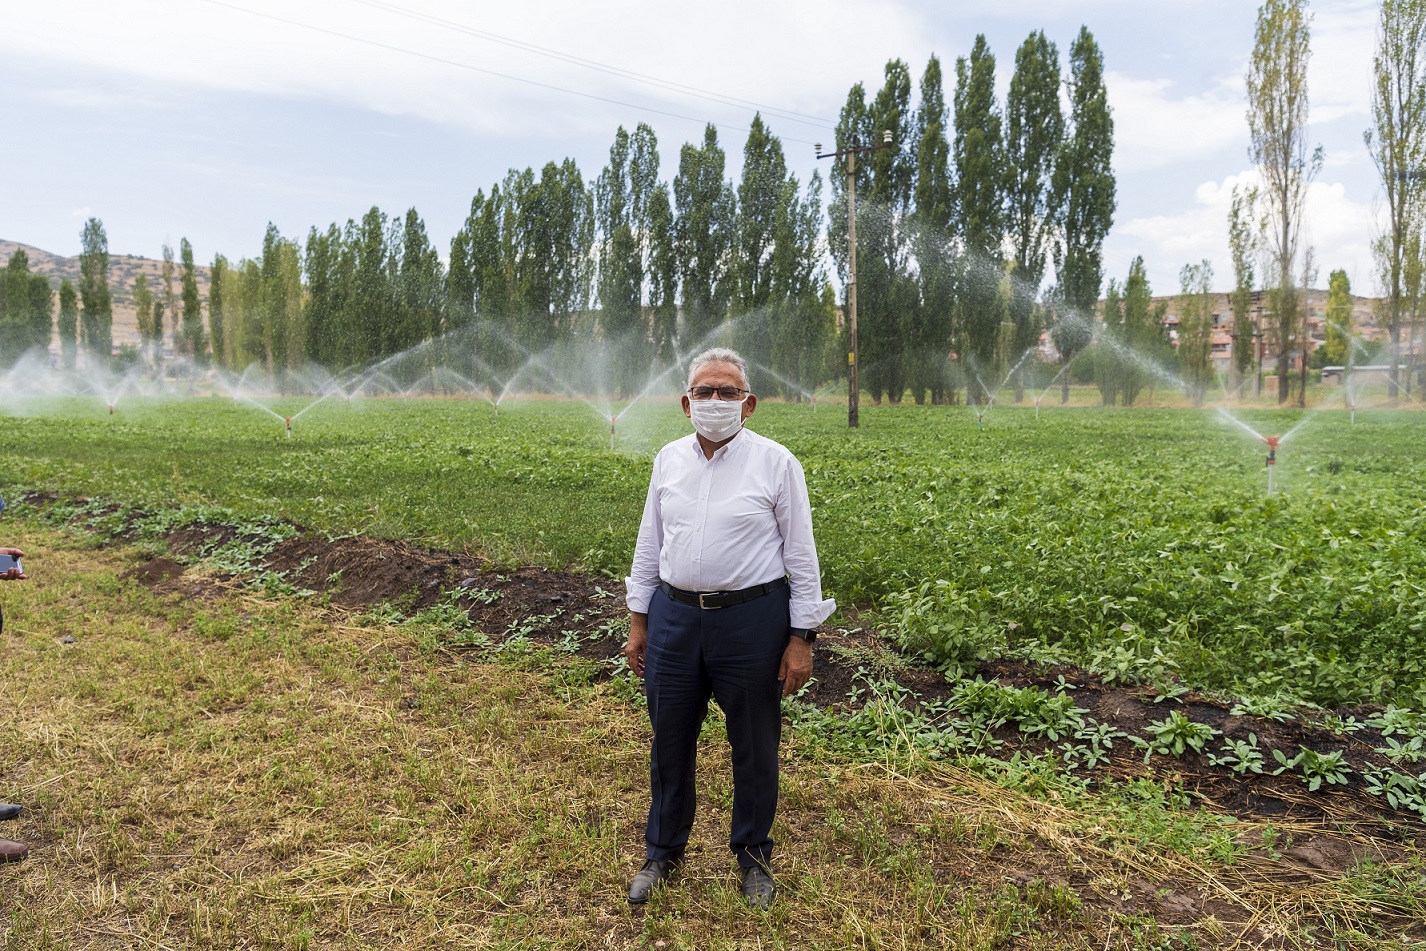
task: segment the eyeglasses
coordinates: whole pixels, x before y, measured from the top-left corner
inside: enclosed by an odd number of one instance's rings
[[[723,401],[740,401],[742,396],[751,392],[731,385],[717,387],[705,386],[693,386],[687,391],[693,401],[707,401],[716,398]]]

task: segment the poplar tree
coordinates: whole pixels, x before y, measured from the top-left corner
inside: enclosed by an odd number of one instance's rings
[[[1373,67],[1371,112],[1372,124],[1363,137],[1381,178],[1385,199],[1385,227],[1373,244],[1373,253],[1386,298],[1387,326],[1390,343],[1390,378],[1393,396],[1401,387],[1400,363],[1402,330],[1407,321],[1408,285],[1413,267],[1419,272],[1421,235],[1426,226],[1426,0],[1382,0]]]
[[[755,364],[767,365],[771,361],[774,288],[772,261],[779,208],[787,178],[786,162],[780,141],[769,132],[760,115],[755,115],[744,148],[742,178],[737,190],[736,231],[733,268],[736,280],[735,311],[743,316],[735,328],[739,349]],[[759,388],[764,381],[754,381],[754,387]]]
[[[78,295],[72,283],[66,278],[61,283],[59,291],[59,311],[57,321],[57,330],[61,351],[62,367],[67,370],[75,368],[78,338],[79,312]]]
[[[202,317],[201,300],[198,286],[192,246],[186,237],[180,242],[182,318],[178,350],[189,357],[196,365],[206,363],[208,344]]]
[[[161,268],[162,286],[162,301],[159,313],[167,313],[171,325],[170,329],[175,351],[179,351],[181,325],[178,293],[175,288],[175,281],[177,274],[173,248],[166,243],[162,247],[162,264]],[[160,359],[162,354],[163,325],[161,317],[157,324],[157,331]]]
[[[423,220],[413,206],[404,217],[397,287],[397,307],[394,319],[388,322],[390,330],[384,350],[386,354],[400,353],[435,337],[441,325],[444,294],[445,272],[436,250],[430,243]]]
[[[1112,225],[1116,204],[1116,185],[1112,169],[1114,125],[1107,99],[1102,54],[1088,28],[1083,26],[1070,49],[1067,89],[1069,102],[1068,128],[1053,174],[1054,201],[1061,242],[1052,250],[1063,308],[1051,335],[1066,367],[1092,340],[1093,316],[1103,278],[1102,245]],[[1069,375],[1062,374],[1062,402],[1069,402]]]
[[[1059,99],[1060,77],[1057,47],[1041,31],[1030,34],[1018,50],[1006,102],[1007,224],[1014,265],[1009,315],[1014,325],[1012,352],[1019,354],[1038,344],[1041,328],[1036,306],[1050,247],[1054,242],[1059,211],[1053,180],[1055,164],[1064,147],[1064,122]],[[1023,363],[1015,381],[1017,402],[1023,399],[1025,370]]]
[[[843,288],[843,314],[848,315],[850,283],[847,234],[849,226],[846,164],[842,164],[831,177],[831,200],[828,207],[830,230],[838,238],[829,241],[829,250]],[[870,144],[872,135],[872,119],[863,84],[859,82],[852,86],[841,110],[835,133],[836,152],[845,149],[853,143]],[[853,176],[858,194],[864,196],[870,180],[870,166],[866,162],[856,161]],[[849,319],[843,321],[841,329],[842,353],[847,355],[846,361],[838,360],[839,365],[850,366]],[[860,270],[867,256],[863,248],[859,246],[857,265]],[[858,228],[862,226],[864,203],[858,202]],[[866,376],[859,373],[859,383],[866,386]]]
[[[632,137],[620,126],[610,152],[610,161],[596,183],[596,203],[599,226],[600,259],[599,296],[602,309],[600,327],[606,349],[611,351],[614,381],[621,396],[633,395],[643,353],[651,333],[642,313],[646,283],[650,277],[653,248],[650,212],[657,188],[658,157],[656,136],[650,127],[640,122]]]
[[[154,298],[149,288],[146,275],[141,273],[134,278],[133,297],[135,302],[137,327],[140,337],[140,344],[144,360],[152,367],[158,367],[158,349],[154,318]]]
[[[45,276],[30,272],[27,253],[21,248],[13,253],[0,277],[0,366],[6,366],[27,352],[34,350],[47,350],[53,333],[53,293]]]
[[[1307,191],[1323,160],[1320,147],[1309,156],[1306,136],[1308,116],[1307,70],[1310,53],[1309,20],[1305,0],[1267,0],[1258,10],[1253,54],[1246,80],[1251,141],[1249,153],[1264,179],[1262,190],[1265,226],[1264,245],[1272,261],[1270,297],[1274,343],[1277,349],[1278,402],[1285,403],[1289,396],[1291,361],[1294,349],[1303,349],[1303,360],[1308,337],[1300,333],[1303,308],[1295,271],[1303,249],[1301,238]],[[1299,405],[1305,405],[1305,392],[1299,392]]]
[[[363,216],[359,223],[349,222],[347,240],[354,252],[354,269],[351,280],[351,294],[346,325],[347,363],[355,365],[366,364],[389,355],[383,348],[384,333],[383,326],[394,310],[393,291],[391,278],[393,253],[387,231],[388,217],[374,205]]]
[[[1324,314],[1325,322],[1325,341],[1321,352],[1321,365],[1345,366],[1350,363],[1353,331],[1352,297],[1349,277],[1345,270],[1339,269],[1331,272],[1329,279],[1329,291]]]
[[[726,156],[718,141],[716,127],[711,123],[706,126],[701,146],[685,144],[680,153],[679,171],[673,180],[675,255],[682,300],[683,327],[678,340],[686,347],[696,346],[728,316],[735,278],[729,271],[734,239],[736,201],[732,187],[726,179]]]
[[[308,358],[326,368],[336,369],[337,353],[340,347],[341,317],[344,302],[341,297],[342,289],[334,265],[337,249],[342,240],[341,231],[333,221],[324,232],[310,226],[306,239],[302,261],[307,294]],[[216,359],[218,329],[213,326],[215,361]],[[213,321],[214,304],[210,292],[210,325]]]
[[[229,333],[227,317],[225,310],[225,283],[229,274],[227,259],[221,254],[215,254],[210,270],[209,309],[209,328],[211,340],[212,362],[216,368],[229,368]]]
[[[1256,190],[1234,187],[1229,215],[1229,246],[1234,274],[1234,290],[1229,294],[1230,305],[1233,313],[1232,366],[1234,370],[1234,393],[1242,387],[1245,374],[1253,368],[1258,357],[1254,345],[1257,329],[1251,317],[1252,294],[1255,283],[1255,261],[1258,250],[1258,227],[1253,219],[1253,209],[1256,202]]]
[[[1206,259],[1197,264],[1185,265],[1180,272],[1180,294],[1176,303],[1179,318],[1178,329],[1178,358],[1181,377],[1185,383],[1186,393],[1195,406],[1202,406],[1213,371],[1211,357],[1211,339],[1213,328],[1213,270],[1210,262]]]
[[[994,95],[995,61],[983,34],[977,36],[970,56],[957,59],[957,85],[954,97],[955,137],[951,148],[956,182],[957,213],[962,251],[957,283],[962,337],[961,358],[971,368],[968,377],[991,372],[995,364],[1000,321],[995,302],[1003,273],[1001,262],[1005,223],[1006,168],[1001,114]],[[978,404],[989,397],[986,388],[996,381],[983,381],[968,390]]]
[[[901,402],[907,387],[906,333],[919,322],[919,289],[910,268],[911,236],[909,227],[914,185],[915,153],[908,148],[914,116],[910,105],[911,81],[908,65],[898,59],[886,63],[883,84],[869,108],[870,133],[864,144],[880,144],[888,131],[894,147],[865,153],[857,162],[869,170],[865,191],[858,191],[858,301],[862,383],[877,402],[884,396],[893,403]]]
[[[649,263],[651,326],[654,358],[661,362],[679,359],[676,347],[678,292],[678,271],[674,237],[674,218],[667,186],[661,183],[654,191],[649,208],[649,231],[650,253]]]
[[[1147,382],[1152,387],[1155,377],[1139,362],[1146,359],[1152,361],[1159,358],[1164,344],[1163,327],[1168,302],[1152,303],[1152,292],[1142,256],[1135,256],[1123,289],[1123,325],[1122,338],[1125,346],[1137,356],[1134,361],[1123,361],[1120,395],[1122,406],[1132,406]]]
[[[920,102],[914,125],[916,164],[912,219],[921,304],[916,321],[908,335],[909,381],[914,397],[919,404],[927,393],[932,403],[949,402],[950,390],[945,364],[954,336],[954,249],[952,241],[954,198],[949,172],[950,147],[947,135],[948,114],[944,94],[942,69],[938,57],[931,56],[920,82]]]
[[[92,217],[86,221],[81,233],[80,276],[79,294],[81,303],[79,344],[102,366],[109,366],[112,350],[112,299],[109,284],[110,265],[107,238],[102,222],[98,218]]]
[[[591,290],[594,232],[593,198],[575,161],[567,157],[561,164],[547,163],[541,173],[541,187],[546,196],[541,248],[547,270],[549,326],[552,339],[568,340],[573,333],[578,316],[588,308]]]

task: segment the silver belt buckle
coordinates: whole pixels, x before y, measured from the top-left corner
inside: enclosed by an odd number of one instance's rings
[[[720,609],[723,605],[709,605],[704,603],[704,599],[710,595],[716,595],[718,592],[704,592],[698,594],[699,603],[699,607],[704,610],[711,610]]]

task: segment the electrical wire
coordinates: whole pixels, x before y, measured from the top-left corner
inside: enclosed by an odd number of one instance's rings
[[[406,48],[248,8],[220,0],[202,0],[209,4],[318,33],[413,57],[595,101],[692,122],[708,124],[724,130],[748,133],[750,129],[718,123],[705,119],[598,95],[481,67],[475,65]],[[814,144],[805,140],[789,137],[780,137],[785,141],[808,145]]]
[[[776,117],[824,129],[830,129],[835,125],[824,117],[803,113],[707,90],[585,58],[439,17],[411,10],[385,0],[348,0],[359,4],[473,36],[492,42],[633,81],[722,104],[753,108]]]

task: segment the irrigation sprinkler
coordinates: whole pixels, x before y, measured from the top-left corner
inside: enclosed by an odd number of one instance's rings
[[[1282,437],[1276,436],[1261,437],[1268,447],[1269,451],[1266,462],[1268,476],[1267,489],[1267,495],[1272,495],[1274,487],[1274,476],[1276,460],[1276,452]]]
[[[284,417],[284,421],[286,426],[287,437],[290,438],[292,431],[292,425],[293,417]]]
[[[108,415],[112,418],[115,414],[115,406],[114,402],[108,402],[108,408],[109,412]]]
[[[617,417],[610,415],[610,446],[611,452],[615,447],[616,429]]]

